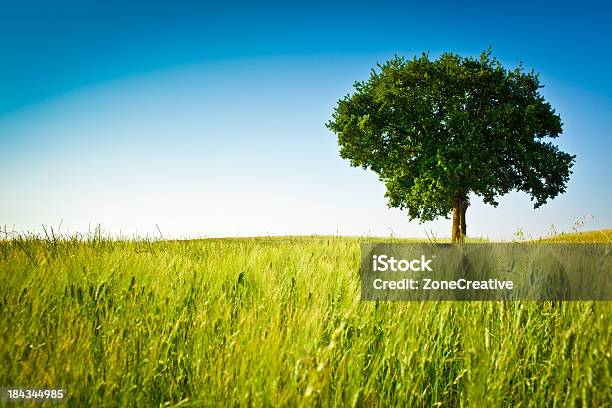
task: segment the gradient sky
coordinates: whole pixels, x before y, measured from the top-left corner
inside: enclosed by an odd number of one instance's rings
[[[335,137],[324,126],[337,100],[350,91],[354,81],[367,78],[370,68],[396,53],[408,57],[426,50],[434,56],[447,51],[476,56],[489,45],[500,60],[511,67],[519,63],[540,72],[545,96],[563,117],[564,133],[557,143],[578,158],[566,193],[536,211],[522,192],[503,197],[497,209],[474,200],[468,214],[468,235],[510,239],[519,228],[534,236],[571,229],[576,221],[588,217],[585,229],[612,228],[611,185],[612,71],[610,5],[582,1],[575,5],[534,2],[448,2],[333,2],[234,3],[222,2],[3,2],[0,16],[0,225],[20,231],[41,231],[41,225],[50,225],[64,233],[83,232],[98,224],[111,235],[158,235],[156,223],[166,237],[328,234],[419,236],[449,236],[450,220],[421,224],[386,206],[384,188],[375,175],[353,168],[339,158]]]

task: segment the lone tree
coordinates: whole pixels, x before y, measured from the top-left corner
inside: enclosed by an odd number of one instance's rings
[[[466,233],[466,214],[470,194],[481,197],[485,203],[497,206],[496,198],[513,190],[528,192],[536,209],[564,191],[576,156],[561,151],[545,138],[557,138],[562,132],[561,118],[539,93],[540,84],[538,74],[524,72],[522,66],[508,71],[487,50],[477,59],[446,53],[433,61],[425,54],[410,60],[396,57],[372,70],[369,81],[354,83],[355,93],[340,100],[327,127],[337,134],[341,157],[349,160],[351,165],[374,171],[385,184],[389,206],[407,210],[410,219],[418,219],[422,222],[448,216],[452,212],[452,242],[462,241]]]

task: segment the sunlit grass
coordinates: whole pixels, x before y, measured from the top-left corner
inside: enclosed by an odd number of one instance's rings
[[[403,406],[522,406],[612,405],[610,302],[359,302],[359,238],[325,237],[275,237],[251,239],[217,239],[186,241],[115,241],[98,236],[87,240],[16,237],[0,243],[0,387],[66,387],[69,404],[76,406],[154,406],[167,404],[266,406]]]
[[[612,229],[608,229],[606,230],[602,230],[579,232],[561,234],[559,235],[542,239],[542,241],[549,242],[576,243],[612,243]]]

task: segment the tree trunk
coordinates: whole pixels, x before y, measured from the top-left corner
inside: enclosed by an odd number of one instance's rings
[[[453,198],[452,226],[452,243],[456,243],[460,242],[461,232],[461,227],[460,218],[461,214],[460,207],[460,201],[458,197]]]
[[[465,238],[467,235],[466,213],[469,205],[467,198],[464,197],[461,204],[461,232],[462,238]]]
[[[466,234],[467,230],[466,217],[466,213],[468,205],[467,197],[463,196],[457,196],[453,199],[452,228],[452,243],[462,243]]]

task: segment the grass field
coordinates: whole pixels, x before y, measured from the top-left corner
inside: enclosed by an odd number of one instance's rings
[[[557,236],[542,239],[542,241],[547,242],[578,243],[612,243],[612,229],[607,229],[605,230],[601,230],[580,232],[561,234]]]
[[[19,238],[0,242],[0,387],[61,387],[67,389],[67,402],[73,406],[412,406],[612,406],[611,302],[359,302],[359,239],[334,237],[291,238],[217,239],[187,241],[131,242],[95,238],[87,241]]]

